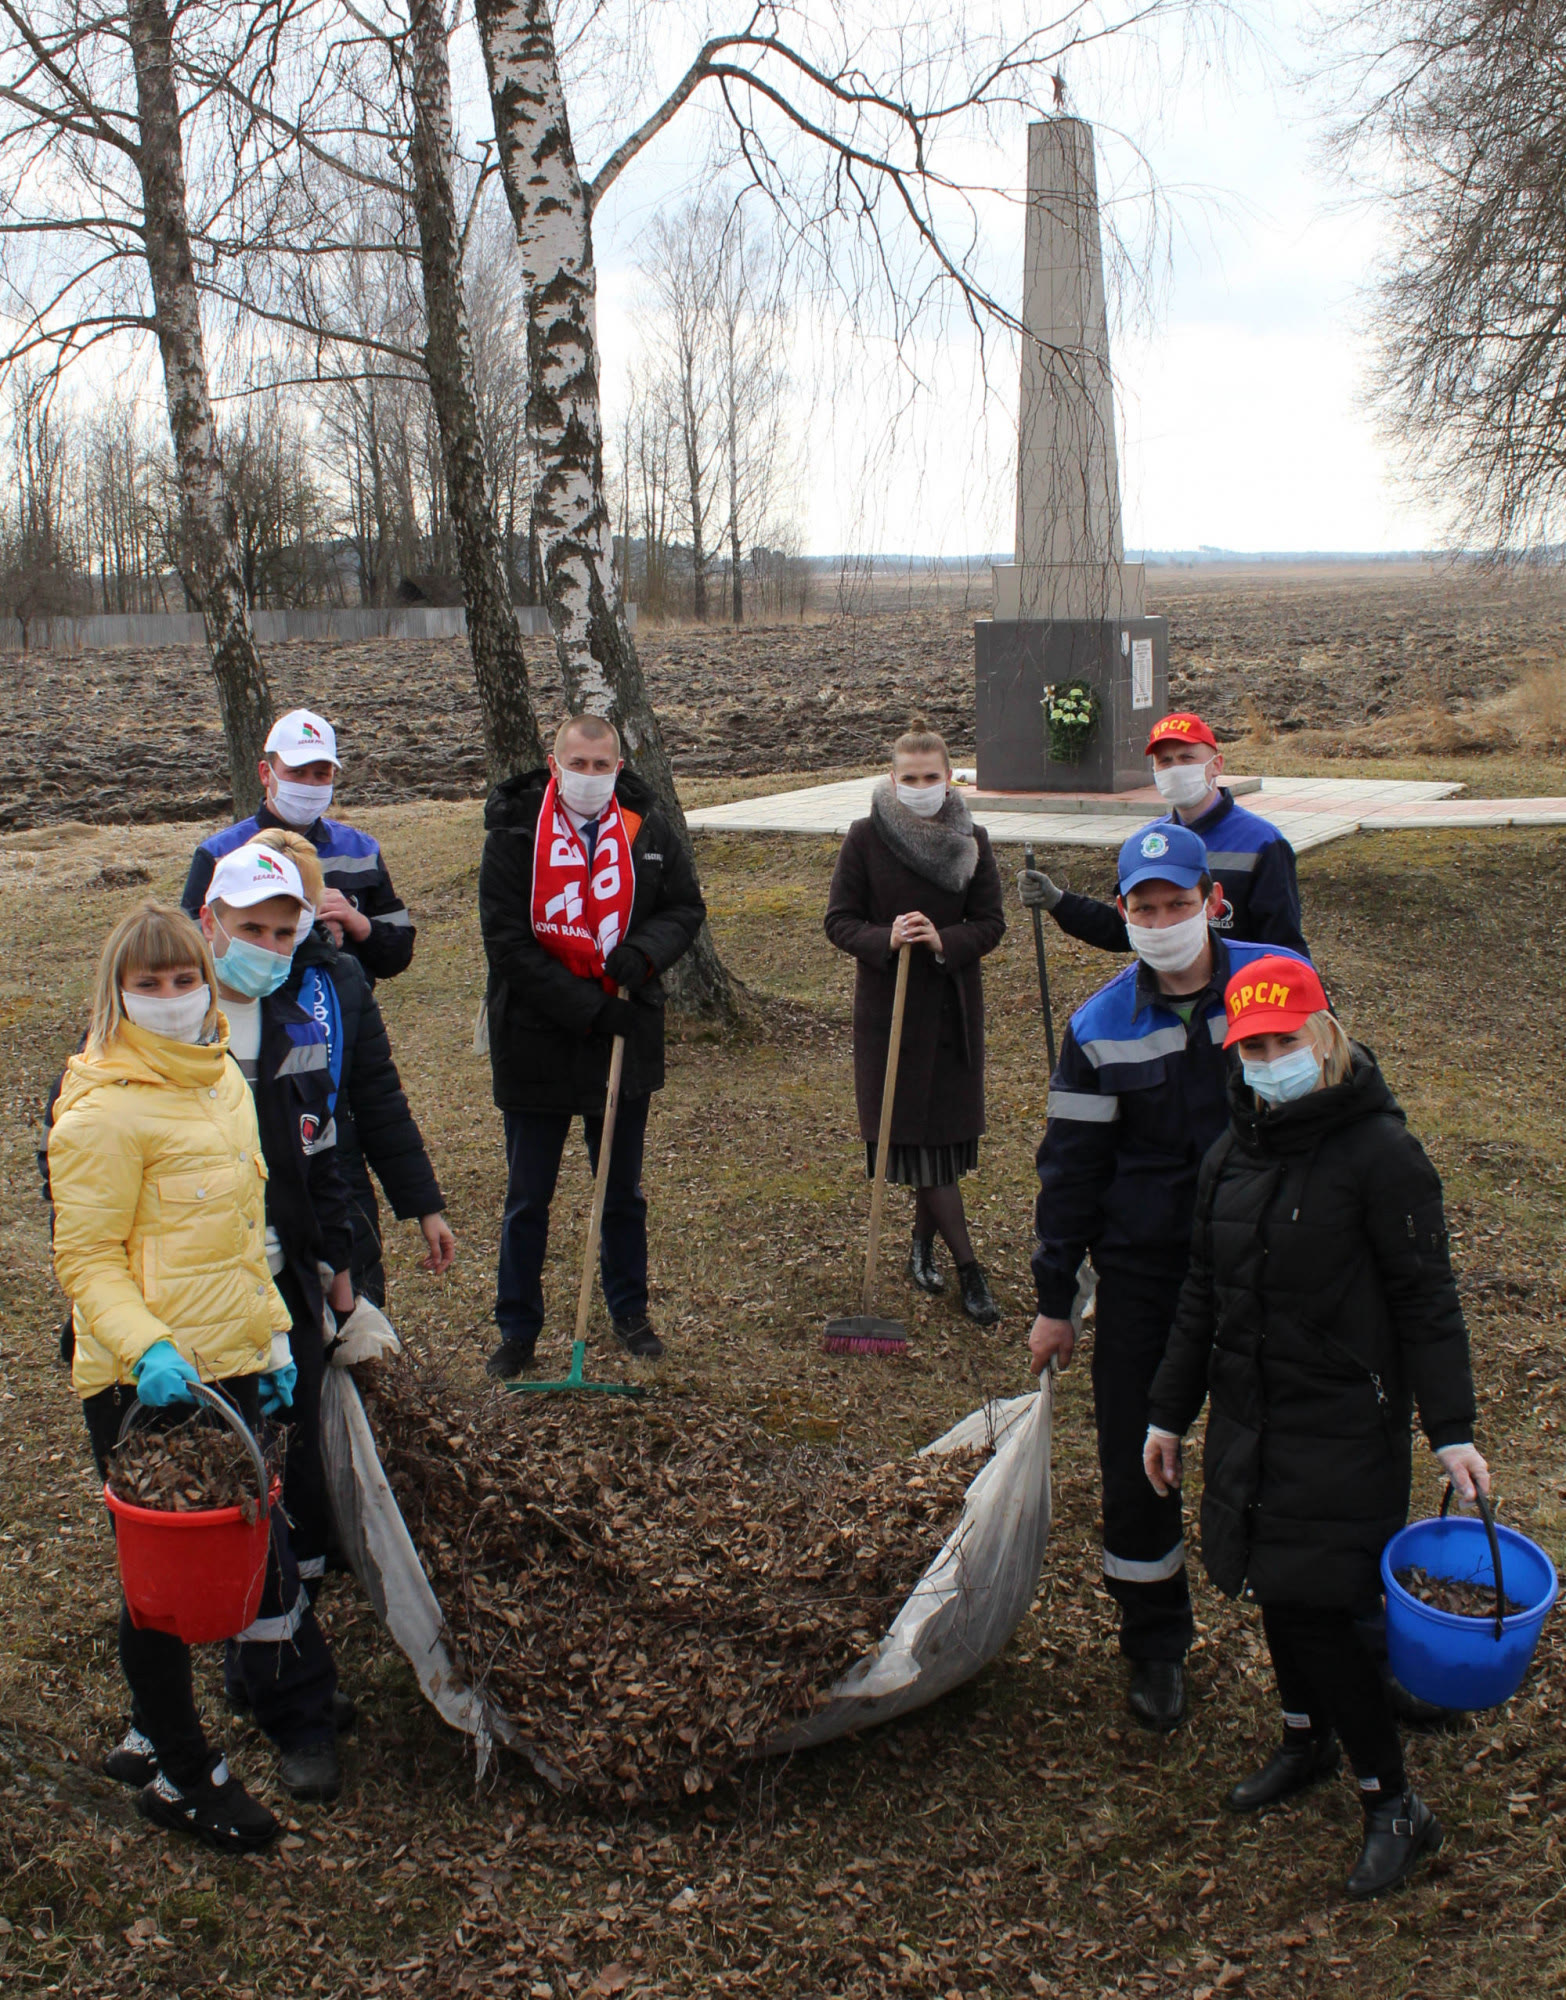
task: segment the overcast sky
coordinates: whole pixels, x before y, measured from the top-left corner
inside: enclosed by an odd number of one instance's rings
[[[1300,16],[1285,0],[1265,28],[1267,46],[1245,48],[1222,64],[1195,63],[1129,84],[1113,67],[1073,77],[1072,109],[1135,132],[1168,195],[1175,224],[1154,313],[1119,336],[1113,357],[1119,385],[1125,537],[1128,548],[1380,551],[1434,546],[1442,529],[1404,489],[1362,403],[1368,370],[1363,289],[1380,248],[1375,213],[1344,206],[1343,191],[1318,159],[1316,107],[1289,83],[1290,66],[1301,63]],[[797,374],[817,388],[799,420],[808,434],[800,509],[808,548],[821,554],[853,547],[949,554],[1009,547],[1013,533],[1014,362],[992,372],[993,396],[979,394],[972,347],[958,337],[921,355],[930,390],[897,420],[896,446],[862,471],[868,441],[892,429],[888,408],[901,397],[888,360],[869,353],[824,369],[817,344],[800,332]],[[673,159],[600,234],[607,398],[615,401],[635,339],[634,235]],[[985,213],[1002,293],[1020,294],[1022,211],[997,202]],[[1116,178],[1117,141],[1105,131],[1100,183]],[[1019,119],[1014,146],[1015,188],[1025,179],[1026,136]]]

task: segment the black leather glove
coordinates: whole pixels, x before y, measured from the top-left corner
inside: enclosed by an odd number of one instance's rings
[[[614,980],[617,985],[633,991],[645,984],[653,975],[654,968],[644,953],[638,948],[622,943],[614,948],[607,956],[604,967],[605,975]]]
[[[593,1020],[592,1033],[604,1036],[633,1038],[637,1035],[642,1012],[629,1001],[614,997],[608,997]]]

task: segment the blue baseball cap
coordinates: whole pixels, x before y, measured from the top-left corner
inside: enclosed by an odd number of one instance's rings
[[[1150,880],[1166,881],[1185,889],[1195,887],[1210,870],[1205,844],[1198,834],[1175,821],[1157,821],[1136,831],[1121,845],[1118,863],[1118,887],[1122,897],[1137,885]]]

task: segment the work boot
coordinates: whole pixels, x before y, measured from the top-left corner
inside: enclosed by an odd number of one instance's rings
[[[933,1238],[921,1237],[916,1231],[913,1235],[907,1269],[910,1282],[917,1288],[931,1295],[937,1295],[945,1291],[945,1280],[935,1263]]]
[[[1357,1899],[1369,1899],[1400,1885],[1413,1870],[1422,1854],[1438,1851],[1443,1839],[1443,1827],[1415,1792],[1408,1788],[1390,1797],[1377,1797],[1365,1806],[1365,1840],[1359,1859],[1346,1882],[1347,1895]]]
[[[1185,1674],[1182,1662],[1138,1661],[1133,1663],[1128,1692],[1128,1704],[1133,1715],[1144,1727],[1163,1732],[1172,1731],[1184,1717],[1186,1708]]]
[[[253,1851],[269,1845],[283,1829],[273,1815],[232,1777],[222,1754],[214,1754],[197,1778],[177,1786],[163,1771],[138,1794],[137,1809],[143,1818],[167,1829],[184,1832],[223,1852]]]
[[[530,1371],[536,1364],[533,1343],[511,1338],[502,1340],[486,1363],[485,1374],[495,1380],[510,1380]]]
[[[1254,1812],[1295,1794],[1337,1773],[1342,1763],[1336,1734],[1329,1730],[1319,1737],[1286,1735],[1265,1765],[1238,1782],[1223,1801],[1229,1811],[1242,1814]]]
[[[343,1782],[335,1739],[325,1739],[281,1754],[278,1765],[279,1780],[296,1800],[329,1802],[339,1795]]]
[[[957,1266],[957,1275],[960,1286],[962,1309],[969,1318],[985,1328],[999,1323],[1000,1313],[991,1293],[986,1276],[980,1264],[976,1260]]]
[[[629,1319],[613,1321],[613,1330],[618,1341],[633,1358],[644,1360],[656,1360],[662,1358],[665,1350],[648,1317],[644,1313]]]
[[[155,1747],[149,1738],[133,1725],[119,1744],[104,1756],[101,1766],[104,1774],[117,1782],[138,1788],[148,1784],[158,1775],[158,1765]]]

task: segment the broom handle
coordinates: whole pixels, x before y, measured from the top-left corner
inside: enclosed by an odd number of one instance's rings
[[[905,942],[900,948],[883,1093],[875,1169],[872,1190],[868,1243],[863,1292],[863,1311],[868,1317],[873,1309],[876,1266],[882,1222],[888,1155],[912,946]]]
[[[582,1270],[574,1338],[578,1342],[585,1342],[591,1301],[594,1266],[597,1258],[606,1196],[610,1158],[617,1116],[625,1047],[624,1037],[616,1036],[613,1041],[594,1190]],[[618,998],[626,999],[629,991],[623,987],[618,989]]]

